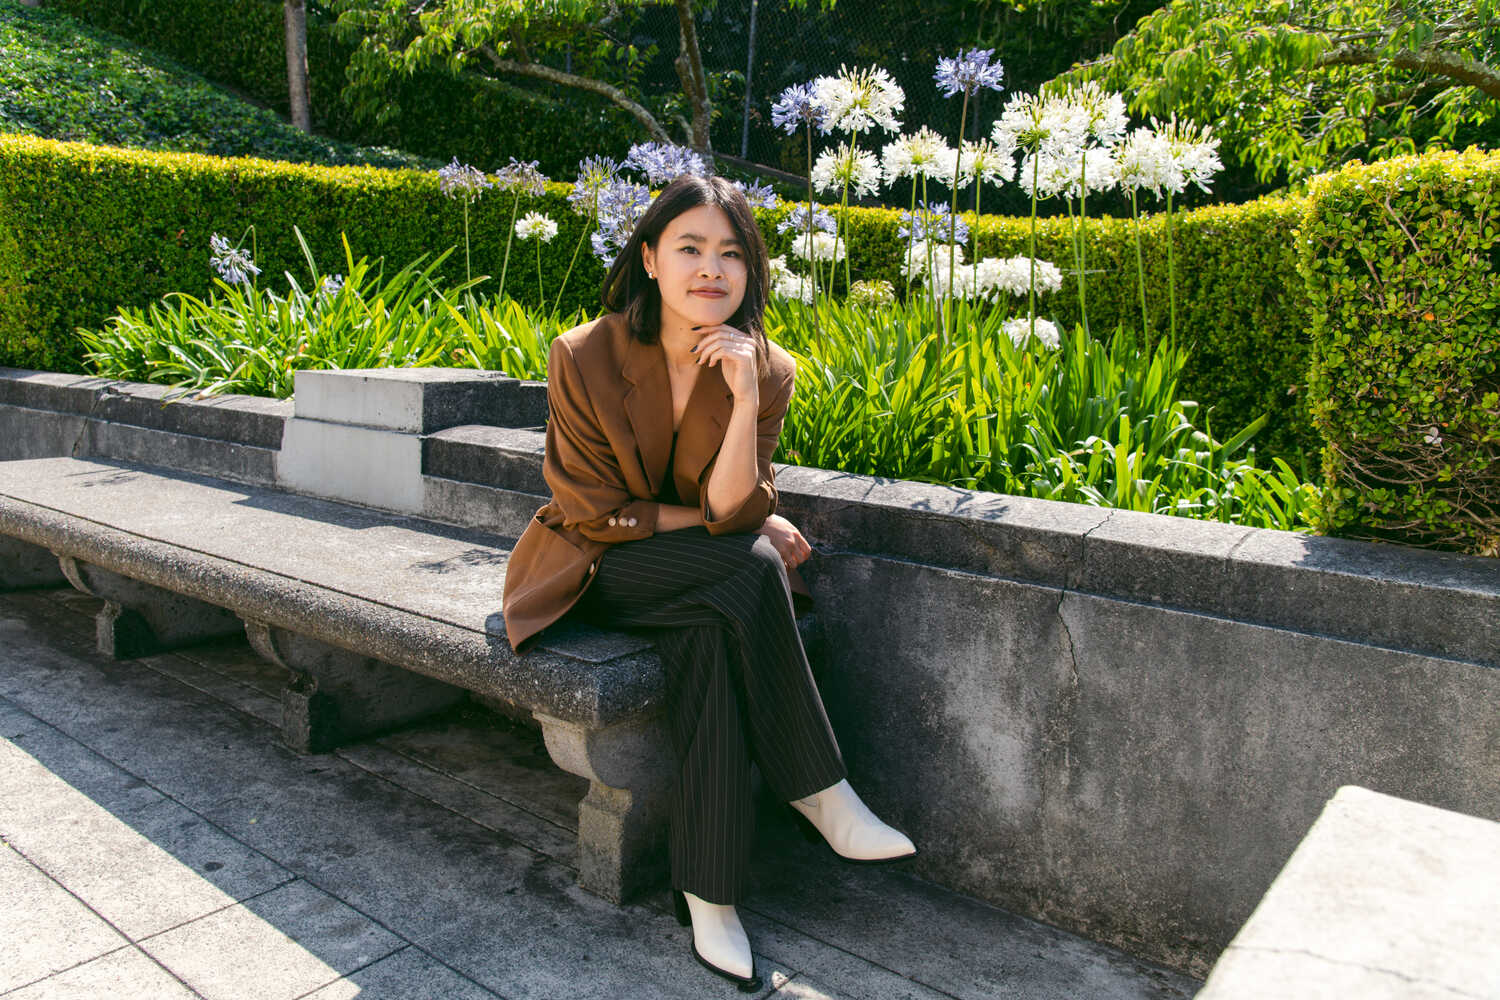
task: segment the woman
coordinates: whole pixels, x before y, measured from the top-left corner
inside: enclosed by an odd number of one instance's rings
[[[652,628],[666,673],[668,730],[679,767],[670,807],[671,879],[679,922],[692,924],[694,957],[714,972],[752,991],[761,985],[735,904],[742,896],[754,825],[749,766],[754,758],[773,791],[793,806],[810,838],[820,835],[847,861],[887,861],[916,854],[912,841],[874,816],[852,789],[796,629],[794,600],[812,601],[795,569],[812,551],[793,523],[774,513],[777,497],[771,463],[793,387],[794,361],[762,331],[770,261],[744,193],[722,178],[682,175],[664,189],[645,214],[604,280],[604,316],[563,333],[550,347],[544,476],[553,494],[519,539],[507,567],[503,602],[508,638],[520,654],[542,629],[568,611],[601,626]]]

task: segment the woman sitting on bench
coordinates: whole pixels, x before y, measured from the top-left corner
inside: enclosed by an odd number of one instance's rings
[[[528,525],[508,561],[503,603],[508,636],[519,654],[544,626],[569,612],[600,626],[651,628],[666,674],[667,728],[679,769],[670,802],[671,881],[679,921],[693,926],[693,953],[699,962],[749,991],[762,986],[735,904],[742,898],[755,825],[749,767],[754,758],[775,795],[788,802],[810,838],[822,837],[846,861],[888,861],[916,854],[911,839],[879,820],[854,792],[795,626],[796,603],[812,600],[795,569],[812,551],[794,524],[774,512],[777,497],[771,461],[793,389],[794,359],[762,330],[769,271],[768,253],[744,193],[723,178],[681,175],[649,207],[603,282],[604,316],[561,334],[550,347],[544,475],[553,496]]]

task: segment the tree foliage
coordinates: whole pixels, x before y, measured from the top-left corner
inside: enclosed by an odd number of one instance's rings
[[[722,88],[721,74],[705,74],[696,36],[696,15],[714,5],[713,0],[332,0],[342,35],[361,44],[345,73],[351,81],[345,93],[361,114],[382,122],[396,111],[385,99],[383,85],[394,75],[431,67],[492,77],[524,77],[593,92],[633,115],[652,139],[710,150],[709,126],[713,117],[712,95]],[[655,6],[675,7],[679,20],[679,52],[673,63],[681,88],[680,93],[646,95],[640,84],[642,70],[658,53],[655,45],[642,49],[631,43],[630,23],[639,10]],[[681,131],[673,138],[661,121],[664,116]],[[785,0],[791,7],[804,8],[808,0]],[[682,106],[690,110],[691,122],[676,111]],[[825,9],[837,0],[818,0]]]
[[[1173,113],[1213,125],[1227,150],[1253,166],[1262,181],[1281,175],[1294,182],[1355,158],[1369,160],[1471,143],[1494,146],[1500,117],[1500,1],[1482,0],[1178,0],[1147,16],[1104,57],[1077,65],[1051,82],[1056,87],[1092,78],[1125,94],[1133,112],[1163,116]]]

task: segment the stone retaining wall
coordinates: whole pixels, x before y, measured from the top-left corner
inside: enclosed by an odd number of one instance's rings
[[[1500,821],[1500,561],[1141,514],[798,467],[777,466],[780,508],[814,544],[815,555],[799,569],[817,599],[824,654],[814,665],[854,784],[878,813],[910,834],[922,850],[915,870],[939,883],[1201,976],[1251,912],[1335,789],[1348,784]],[[125,458],[261,484],[278,484],[278,452],[293,403],[240,396],[163,404],[160,386],[0,368],[0,460],[67,454]],[[490,376],[484,389],[420,435],[422,515],[516,535],[547,494],[541,475],[546,385]]]

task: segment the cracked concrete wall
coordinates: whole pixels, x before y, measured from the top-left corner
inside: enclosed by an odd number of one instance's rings
[[[1097,595],[856,554],[819,555],[803,567],[824,623],[826,660],[817,665],[820,685],[855,787],[880,814],[909,833],[922,850],[915,867],[925,877],[1201,977],[1240,927],[1336,788],[1351,783],[1473,815],[1500,818],[1500,669]]]

